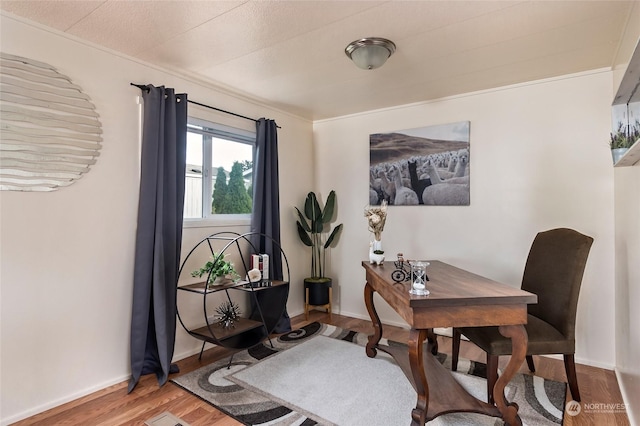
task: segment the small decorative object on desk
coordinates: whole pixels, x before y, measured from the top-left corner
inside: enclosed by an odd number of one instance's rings
[[[386,221],[387,211],[387,202],[383,200],[382,204],[379,206],[369,206],[364,209],[364,216],[367,218],[369,231],[373,233],[374,237],[374,241],[370,245],[370,255],[383,255],[384,253],[381,240],[381,235]],[[370,259],[371,263],[376,263],[380,264],[383,262],[375,262]]]
[[[380,250],[375,250],[374,248],[374,244],[372,241],[370,244],[369,257],[370,263],[373,264],[382,265],[384,261],[384,251]]]
[[[410,265],[404,260],[403,253],[397,253],[397,261],[393,262],[396,269],[392,272],[391,277],[394,281],[398,283],[403,282],[409,280],[411,275]]]
[[[240,316],[240,311],[239,306],[234,303],[230,301],[228,301],[221,304],[216,310],[218,323],[224,328],[230,328],[235,326],[234,322],[238,320]]]
[[[410,261],[411,267],[411,271],[412,283],[411,290],[408,292],[415,295],[425,296],[430,294],[429,290],[426,289],[426,282],[428,278],[426,274],[426,267],[429,266],[429,262],[421,261]]]

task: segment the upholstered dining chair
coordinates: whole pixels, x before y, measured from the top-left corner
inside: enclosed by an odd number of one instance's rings
[[[532,355],[555,354],[563,354],[566,374],[573,400],[580,401],[574,358],[575,348],[575,325],[577,306],[583,274],[593,239],[574,230],[564,228],[560,228],[538,233],[533,242],[525,266],[521,288],[538,296],[538,303],[528,305],[528,321],[525,326],[528,336],[528,342],[526,358],[530,372],[536,372]],[[494,404],[492,389],[498,378],[497,368],[499,356],[511,354],[511,340],[501,335],[496,327],[470,327],[453,329],[452,370],[457,370],[461,333],[487,353],[487,380],[488,402]]]

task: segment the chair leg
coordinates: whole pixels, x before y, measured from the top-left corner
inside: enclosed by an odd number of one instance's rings
[[[496,355],[491,355],[487,352],[487,395],[488,393],[487,402],[491,404],[495,405],[493,394],[493,390],[498,378],[498,363],[499,357]]]
[[[460,343],[461,337],[461,333],[458,328],[453,328],[453,332],[452,337],[453,338],[452,345],[452,352],[451,371],[457,371],[457,367],[459,358]]]
[[[579,392],[576,371],[575,367],[574,354],[564,354],[564,359],[565,369],[573,401],[574,400],[580,403],[581,399]]]
[[[527,364],[530,371],[530,372],[534,373],[535,372],[535,368],[534,361],[532,355],[527,355],[526,358]]]
[[[308,322],[309,310],[309,288],[305,289],[305,320],[307,320]]]
[[[430,350],[433,355],[437,355],[438,351],[438,345],[437,336],[435,333],[433,328],[431,328],[427,330],[428,347],[432,348]]]

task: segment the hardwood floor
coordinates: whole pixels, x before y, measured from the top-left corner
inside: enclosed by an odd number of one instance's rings
[[[16,423],[20,426],[33,425],[81,425],[85,426],[110,425],[144,425],[145,421],[167,410],[193,426],[225,426],[241,424],[171,382],[159,389],[154,375],[143,377],[134,391],[128,395],[126,382],[112,386]],[[599,412],[607,404],[622,404],[623,402],[614,372],[589,366],[577,365],[577,373],[583,405],[586,409],[574,417],[565,414],[565,426],[610,425],[622,426],[630,424],[626,413]],[[373,328],[368,321],[333,314],[331,322],[327,314],[317,311],[311,311],[309,321],[305,321],[303,314],[292,319],[293,328],[299,328],[314,320],[365,333],[373,333]],[[204,352],[201,362],[196,355],[177,362],[182,375],[229,355],[228,351],[219,347],[213,347]],[[538,376],[566,382],[562,360],[534,356]],[[484,353],[472,343],[462,341],[460,356],[485,363]],[[384,328],[384,337],[398,341],[407,341],[408,331],[400,328],[388,326]],[[441,352],[451,353],[451,339],[439,336],[439,348]],[[502,357],[500,361],[502,367],[508,362],[508,357]],[[529,374],[525,362],[520,371]],[[410,423],[410,413],[407,413],[406,425]]]

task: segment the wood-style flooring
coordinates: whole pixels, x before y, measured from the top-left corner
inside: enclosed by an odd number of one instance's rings
[[[14,424],[19,426],[32,425],[81,425],[86,426],[109,425],[144,425],[145,421],[167,410],[193,426],[224,426],[241,424],[188,392],[171,383],[159,388],[154,375],[144,376],[131,394],[127,394],[127,382],[120,383],[26,419]],[[623,404],[616,377],[613,371],[577,364],[577,374],[583,404]],[[292,318],[292,328],[298,328],[310,322],[317,321],[369,334],[374,332],[370,322],[334,314],[330,320],[327,314],[313,310],[307,322],[303,315]],[[565,415],[565,426],[584,426],[630,425],[626,413],[590,412],[583,411],[575,417]],[[197,354],[178,362],[181,374],[187,373],[229,355],[228,351],[218,346],[205,351],[200,362]],[[563,364],[561,360],[535,356],[536,374],[549,379],[566,382]],[[484,353],[472,343],[462,341],[460,356],[485,363]],[[384,337],[398,341],[407,341],[408,331],[397,327],[384,327]],[[451,342],[449,338],[439,336],[439,350],[450,354]],[[520,371],[529,375],[525,362]],[[406,425],[410,424],[410,413],[407,413]],[[501,363],[506,365],[507,357],[502,357]]]

